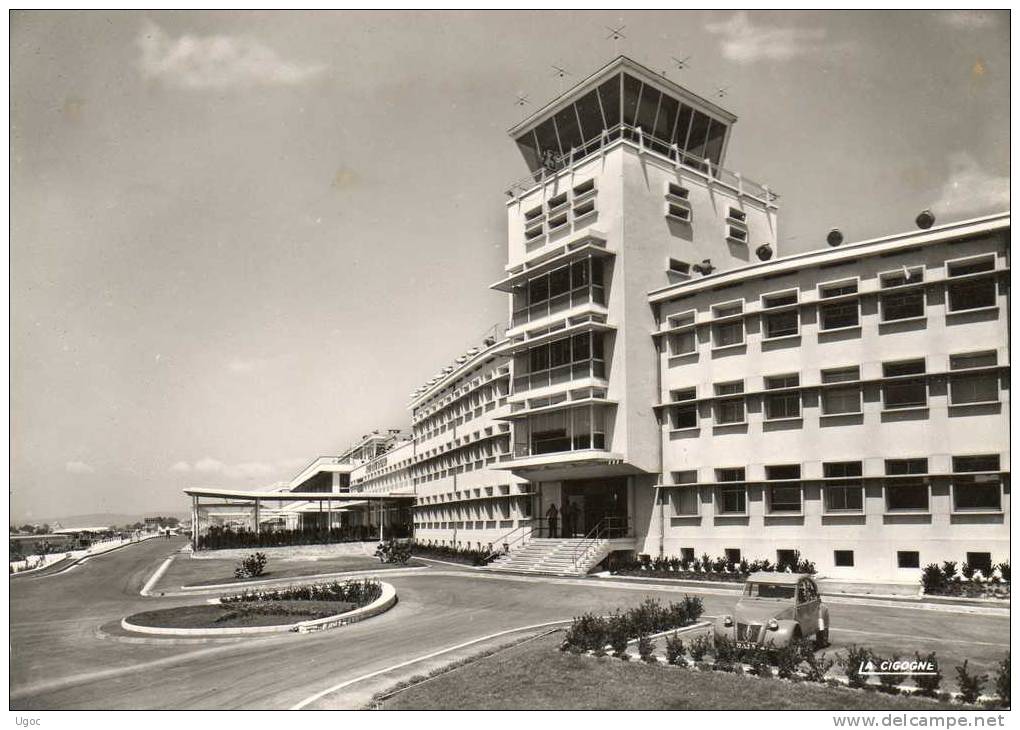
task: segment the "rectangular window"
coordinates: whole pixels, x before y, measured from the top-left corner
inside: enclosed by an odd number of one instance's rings
[[[746,487],[742,486],[727,486],[719,488],[719,514],[746,514]]]
[[[689,196],[689,189],[675,182],[667,181],[666,195],[682,200],[687,200]]]
[[[929,493],[928,486],[921,480],[898,480],[887,482],[885,487],[886,497],[886,507],[888,512],[927,512],[929,508]]]
[[[952,374],[950,378],[950,401],[951,405],[997,402],[999,398],[999,376],[997,372],[985,372]],[[980,353],[970,353],[950,356],[950,370],[956,371],[989,367],[997,365],[997,355],[994,350]]]
[[[684,488],[680,489],[672,490],[672,504],[674,512],[674,516],[695,516],[699,514],[700,508],[698,490],[695,488]]]
[[[918,267],[910,268],[904,267],[903,269],[893,272],[884,273],[880,275],[880,288],[887,289],[921,283],[923,280],[923,267]]]
[[[677,407],[672,409],[672,427],[674,430],[698,428],[699,424],[698,410],[696,405],[688,405]]]
[[[688,562],[692,562],[695,558],[695,549],[692,547],[682,547],[681,550],[681,560]]]
[[[897,551],[897,564],[898,568],[919,568],[920,564],[919,551]]]
[[[732,548],[727,548],[724,550],[726,561],[732,564],[739,563],[742,558],[740,549]]]
[[[835,415],[856,414],[861,412],[861,391],[859,385],[839,387],[830,387],[822,389],[821,398],[822,415]],[[850,382],[859,380],[860,372],[858,367],[843,368],[826,370],[821,371],[821,383],[826,384]]]
[[[713,344],[715,348],[739,345],[744,342],[744,328],[743,321],[737,321],[718,324],[713,326]]]
[[[766,313],[763,318],[764,324],[764,329],[763,338],[767,340],[777,338],[794,336],[799,334],[799,312],[796,308],[779,312],[771,313]]]
[[[894,459],[885,461],[885,471],[887,475],[920,475],[927,474],[928,467],[926,458],[918,458],[916,459]]]
[[[825,485],[825,512],[859,513],[863,511],[863,488],[861,480],[862,470],[862,462],[831,462],[823,464],[823,473],[826,479],[839,479],[846,480]]]
[[[925,372],[925,363],[923,359],[889,363],[883,363],[883,378],[897,378],[897,380],[883,384],[883,407],[888,410],[923,407],[927,405],[927,381],[923,376]],[[922,377],[914,378],[907,377],[914,375],[919,375]]]
[[[784,485],[782,486],[771,486],[769,489],[769,510],[773,513],[797,513],[801,511],[801,487],[798,485]]]
[[[665,217],[683,222],[689,222],[691,219],[691,208],[685,203],[680,203],[667,201],[665,208]]]
[[[718,482],[743,482],[745,479],[745,469],[740,467],[736,468],[725,468],[716,470],[716,478]]]
[[[790,549],[780,549],[776,551],[777,569],[783,570],[787,567],[795,567],[798,559],[798,551]]]
[[[669,335],[669,356],[674,357],[693,354],[697,351],[697,346],[696,333],[694,329]]]
[[[728,212],[728,219],[737,223],[742,224],[746,224],[746,213],[738,208],[729,207]]]
[[[859,302],[855,301],[826,304],[819,306],[819,330],[826,331],[859,326]]]
[[[925,295],[923,289],[913,289],[913,290],[884,294],[880,300],[882,322],[889,322],[908,319],[920,318],[925,316]]]
[[[727,238],[731,240],[737,241],[745,244],[748,238],[748,234],[746,230],[740,227],[733,225],[729,225],[727,228]]]
[[[771,420],[792,419],[801,417],[801,400],[799,392],[788,392],[780,394],[769,395],[765,396],[765,420]],[[799,386],[799,375],[772,376],[765,379],[765,388],[769,390],[795,388]]]
[[[947,262],[947,276],[948,308],[950,312],[955,312],[992,307],[997,304],[996,299],[997,288],[994,276],[972,278],[976,274],[995,270],[995,257],[993,253],[988,255],[954,262]],[[951,279],[964,277],[959,282]]]
[[[991,576],[992,570],[991,554],[987,552],[966,552],[966,561],[968,565],[980,571],[983,577],[987,578]]]
[[[669,262],[669,270],[671,273],[675,273],[683,275],[689,275],[691,268],[690,263],[676,259],[670,257]]]
[[[766,479],[770,481],[781,480],[793,480],[800,479],[801,475],[801,468],[799,464],[792,464],[790,465],[773,465],[765,467]]]
[[[736,424],[743,423],[745,419],[744,410],[744,403],[743,399],[737,399],[733,400],[721,401],[716,404],[717,416],[716,414],[716,421],[718,425]]]
[[[1000,460],[997,454],[990,455],[968,456],[953,457],[953,469],[954,475],[952,483],[953,509],[960,512],[973,511],[998,512],[1002,511],[1001,494]]]
[[[854,567],[854,550],[834,550],[834,567]]]

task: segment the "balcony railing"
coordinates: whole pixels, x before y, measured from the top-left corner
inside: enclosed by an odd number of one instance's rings
[[[595,303],[605,306],[605,298],[604,287],[600,285],[593,285],[578,288],[513,312],[510,326],[514,327],[588,303]]]
[[[518,197],[556,175],[559,171],[566,169],[596,153],[622,137],[635,144],[641,149],[657,154],[672,163],[701,173],[739,192],[756,198],[767,203],[773,203],[780,197],[766,186],[750,180],[735,172],[726,169],[712,161],[679,149],[677,144],[659,139],[638,127],[622,124],[618,124],[558,158],[551,158],[544,167],[510,185],[506,193],[512,197]]]
[[[605,378],[605,362],[601,360],[590,360],[566,364],[535,372],[523,374],[514,378],[513,384],[514,392],[518,392],[557,384],[590,377]]]

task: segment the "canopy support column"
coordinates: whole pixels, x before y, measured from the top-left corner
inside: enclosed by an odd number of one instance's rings
[[[254,531],[256,535],[260,535],[260,500],[256,498],[254,501]]]
[[[193,551],[197,551],[198,545],[199,519],[199,497],[193,495],[192,500],[192,532],[191,539]]]

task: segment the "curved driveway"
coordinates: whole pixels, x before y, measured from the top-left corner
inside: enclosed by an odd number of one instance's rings
[[[567,618],[587,610],[605,611],[652,596],[671,601],[679,593],[650,586],[588,580],[524,579],[440,568],[385,578],[396,586],[400,603],[386,614],[356,625],[322,633],[253,639],[168,641],[122,637],[116,627],[121,617],[147,608],[194,603],[202,598],[142,598],[138,592],[160,563],[184,543],[154,540],[101,556],[56,576],[11,580],[11,709],[274,709],[290,707],[329,687],[453,645],[509,629]],[[850,604],[832,604],[833,644],[860,643],[901,653],[936,650],[945,659],[970,657],[972,665],[988,669],[1009,648],[1008,618]],[[703,593],[707,614],[718,613],[732,607],[732,594]],[[313,706],[340,706],[364,695],[351,688],[345,697],[328,697]],[[412,666],[404,675],[422,672],[421,666]],[[400,677],[387,675],[385,683]]]

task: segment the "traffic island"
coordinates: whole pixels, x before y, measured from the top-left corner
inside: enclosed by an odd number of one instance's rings
[[[396,604],[396,592],[392,585],[372,579],[345,581],[275,590],[248,591],[220,598],[209,603],[141,612],[122,619],[121,627],[128,632],[164,636],[212,637],[295,632],[304,633],[334,628],[361,621],[384,612]]]

